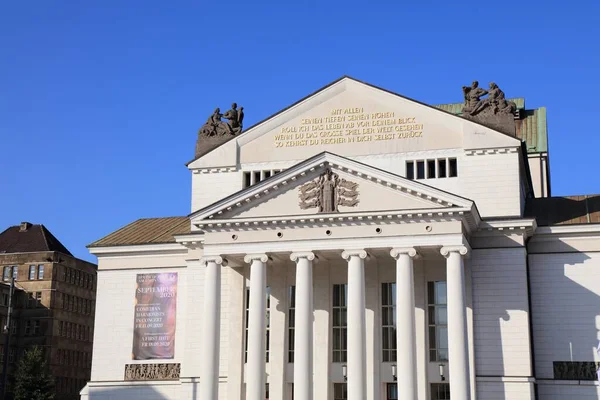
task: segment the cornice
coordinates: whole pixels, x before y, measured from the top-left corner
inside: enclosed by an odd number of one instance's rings
[[[195,174],[204,174],[225,173],[234,172],[238,171],[239,168],[236,166],[226,166],[222,167],[213,167],[197,168],[191,169],[192,173]]]
[[[195,222],[195,226],[206,232],[223,231],[254,230],[263,228],[284,227],[294,228],[318,225],[329,226],[333,224],[342,225],[373,225],[383,223],[394,223],[398,224],[407,223],[462,221],[469,231],[476,229],[477,218],[473,218],[472,210],[465,208],[447,208],[435,209],[404,210],[321,214],[242,218],[235,218],[218,220],[203,220]]]
[[[502,154],[511,154],[518,153],[520,147],[500,147],[496,148],[487,148],[465,149],[463,153],[467,156],[479,156],[483,155]]]
[[[524,218],[520,219],[511,219],[491,221],[481,221],[477,230],[473,232],[473,236],[482,237],[499,236],[503,236],[515,234],[522,235],[526,238],[533,236],[539,228],[537,226],[536,220],[531,218]]]
[[[187,249],[179,243],[170,243],[166,244],[153,244],[131,245],[110,246],[102,247],[95,247],[89,248],[89,252],[99,257],[104,257],[114,255],[122,256],[131,255],[142,255],[140,254],[149,255],[158,254],[162,255],[179,254],[187,254]]]

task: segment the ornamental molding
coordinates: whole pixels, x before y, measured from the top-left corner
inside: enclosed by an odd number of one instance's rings
[[[473,209],[460,208],[436,209],[403,210],[374,212],[363,212],[305,215],[280,216],[268,217],[241,218],[217,220],[206,220],[195,222],[196,226],[204,232],[214,232],[269,229],[276,227],[283,229],[290,228],[321,226],[371,225],[390,224],[400,224],[461,221],[468,232],[475,230],[479,222],[479,216],[475,215]]]
[[[181,363],[153,363],[151,364],[125,364],[124,379],[126,381],[142,381],[165,380],[178,380],[180,377]]]
[[[358,258],[363,259],[367,258],[368,254],[364,249],[352,249],[350,250],[344,250],[341,254],[342,258],[348,261],[349,261],[351,257],[360,257]]]
[[[440,249],[440,251],[441,255],[447,258],[449,257],[451,253],[457,253],[461,255],[461,256],[465,256],[470,255],[472,251],[469,245],[468,244],[464,244],[462,245],[445,246]]]
[[[269,259],[269,257],[265,254],[249,254],[244,257],[244,262],[250,264],[254,261],[259,261],[263,263],[266,263]]]
[[[238,168],[235,166],[230,166],[226,167],[216,167],[200,168],[192,169],[192,173],[195,174],[207,174],[222,173],[226,173],[237,172]]]
[[[468,156],[493,155],[491,154],[511,154],[519,152],[519,147],[502,147],[500,148],[492,148],[470,149],[465,149],[465,155]]]
[[[412,258],[416,257],[418,253],[416,249],[412,247],[407,247],[409,248],[392,248],[390,252],[390,256],[394,259],[397,260],[399,259],[401,255],[407,255],[411,258]]]
[[[314,253],[309,251],[305,252],[294,252],[290,254],[290,260],[294,262],[297,262],[300,258],[305,258],[309,261],[313,261],[316,257]]]

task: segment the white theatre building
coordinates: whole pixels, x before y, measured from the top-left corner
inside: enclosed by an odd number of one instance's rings
[[[137,220],[88,246],[98,258],[98,290],[91,380],[81,392],[82,399],[99,400],[243,400],[390,400],[394,399],[511,400],[600,399],[600,386],[596,374],[600,329],[600,196],[551,197],[545,108],[526,109],[522,98],[509,105],[492,85],[488,98],[465,94],[467,105],[482,111],[480,116],[461,113],[463,104],[431,106],[345,76],[250,128],[223,133],[242,109],[212,116],[200,133],[196,159],[188,163],[192,182],[191,215]],[[510,108],[509,124],[501,118],[503,104]],[[509,130],[493,129],[500,122]]]

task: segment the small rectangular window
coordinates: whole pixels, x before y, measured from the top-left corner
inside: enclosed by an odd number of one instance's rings
[[[451,177],[456,177],[458,176],[457,165],[457,159],[455,158],[451,158],[448,160],[449,164],[449,172],[448,176]]]
[[[58,331],[58,336],[63,336],[63,321],[59,321],[58,327],[59,333]]]
[[[29,268],[29,280],[35,280],[35,279],[36,271],[35,273],[36,266],[34,265],[30,265]]]
[[[382,340],[383,362],[396,362],[396,351],[397,347],[396,340],[396,319],[395,315],[396,305],[396,283],[382,283],[381,300],[382,298],[382,321]]]
[[[35,305],[36,307],[40,307],[42,302],[42,293],[40,292],[35,292]]]
[[[244,187],[248,187],[251,186],[251,172],[244,172]]]
[[[386,400],[398,400],[398,388],[396,383],[387,383],[387,395]]]
[[[407,179],[414,179],[414,161],[410,161],[406,162],[406,175]]]
[[[417,166],[417,179],[425,179],[425,162],[423,161],[418,161],[416,162]]]
[[[264,170],[264,179],[267,179],[271,177],[271,172],[270,170],[266,170],[265,172]]]
[[[36,336],[40,334],[40,322],[39,320],[35,320],[34,322],[33,329],[33,335]]]
[[[25,324],[25,335],[30,335],[31,331],[31,320],[27,320]]]
[[[432,383],[431,386],[431,399],[434,400],[450,400],[450,388],[448,383]]]
[[[7,294],[3,294],[3,304],[4,306],[8,306],[9,300],[9,295]]]
[[[332,312],[333,320],[332,326],[333,334],[333,362],[347,362],[347,284],[333,284],[333,308]]]
[[[441,178],[445,178],[446,176],[446,159],[438,159],[438,177]]]
[[[8,281],[10,279],[10,275],[11,271],[10,267],[6,266],[8,267],[4,267],[3,272],[3,281]]]
[[[260,182],[261,180],[261,171],[255,171],[253,172],[254,176],[254,182],[255,184]]]
[[[347,388],[347,384],[345,383],[334,383],[334,400],[346,400],[348,399]]]
[[[44,278],[44,265],[38,265],[38,280],[43,280]]]
[[[18,278],[18,266],[12,266],[12,276],[16,281]]]
[[[434,159],[430,160],[427,160],[427,177],[428,179],[432,179],[436,177],[436,168],[435,170],[436,164],[436,160],[432,160]]]

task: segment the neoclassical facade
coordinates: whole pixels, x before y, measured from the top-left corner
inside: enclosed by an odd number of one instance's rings
[[[600,330],[600,203],[597,196],[550,197],[545,109],[526,110],[523,99],[508,100],[494,83],[485,99],[475,83],[463,89],[468,113],[461,113],[461,105],[429,106],[345,76],[252,127],[242,130],[243,114],[236,104],[222,116],[217,109],[200,131],[195,159],[187,164],[192,176],[191,215],[178,217],[140,219],[89,245],[90,251],[98,257],[98,285],[92,377],[81,393],[83,399],[298,400],[493,399],[599,399],[600,391],[596,375]]]

